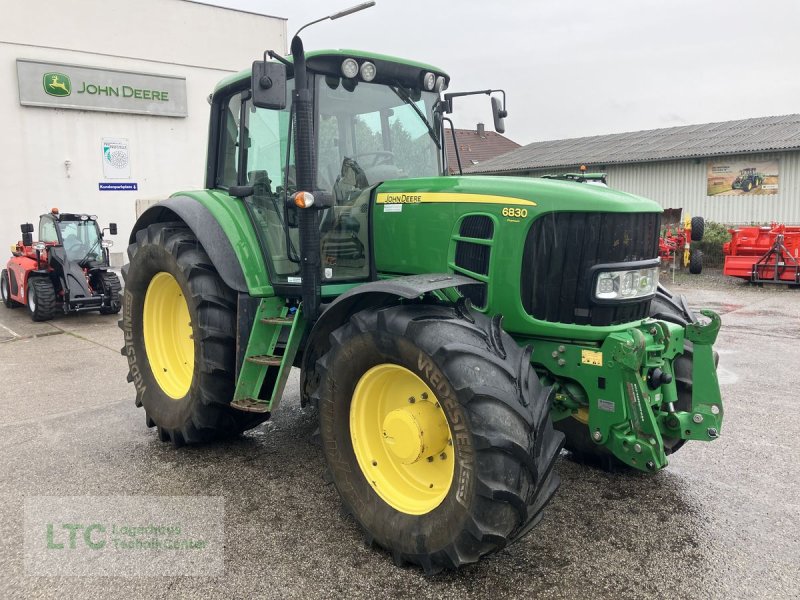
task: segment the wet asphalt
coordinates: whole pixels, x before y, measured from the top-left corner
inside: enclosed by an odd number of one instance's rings
[[[135,408],[133,387],[125,381],[127,365],[119,353],[122,341],[116,318],[91,314],[61,317],[48,324],[32,324],[24,309],[0,309],[0,598],[78,597],[379,598],[796,598],[800,597],[800,399],[800,290],[705,284],[703,279],[687,279],[672,289],[686,293],[692,306],[716,309],[724,318],[716,349],[720,352],[720,376],[726,413],[721,438],[711,443],[691,442],[671,458],[670,467],[655,475],[604,472],[560,458],[561,487],[539,526],[521,541],[475,565],[428,578],[414,567],[397,568],[385,552],[366,546],[354,522],[342,514],[335,489],[324,480],[322,450],[312,442],[316,415],[299,407],[297,373],[293,373],[282,404],[271,421],[231,442],[177,449],[158,441],[155,430],[145,427],[143,410]],[[23,559],[24,498],[43,496],[222,496],[225,500],[224,573],[214,577],[163,577],[156,568],[148,577],[36,577],[27,570]]]

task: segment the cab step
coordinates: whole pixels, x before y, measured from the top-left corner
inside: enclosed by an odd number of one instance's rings
[[[294,321],[294,316],[288,316],[284,317],[267,317],[261,319],[261,323],[269,325],[291,326]]]
[[[307,326],[307,322],[300,306],[291,306],[284,297],[269,297],[261,300],[255,317],[242,364],[238,375],[231,408],[242,411],[269,414],[279,402],[284,390],[302,338]]]
[[[255,364],[265,366],[280,366],[284,357],[279,356],[265,355],[257,355],[253,356],[246,357],[246,361]]]
[[[245,412],[260,413],[262,414],[269,413],[269,402],[264,400],[251,398],[243,398],[241,399],[235,400],[230,403],[231,407]]]

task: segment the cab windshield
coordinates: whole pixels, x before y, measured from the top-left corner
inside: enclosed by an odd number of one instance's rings
[[[98,229],[95,221],[89,220],[83,221],[62,221],[58,222],[61,237],[68,259],[74,261],[79,261],[85,258],[91,260],[102,260],[103,254]]]
[[[346,202],[353,193],[382,181],[402,178],[435,176],[441,174],[439,142],[431,124],[433,108],[439,94],[383,84],[375,84],[332,77],[317,76],[318,132],[317,188],[334,192],[337,203]]]

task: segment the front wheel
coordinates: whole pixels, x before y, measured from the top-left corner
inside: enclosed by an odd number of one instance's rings
[[[258,424],[268,416],[240,412],[229,406],[235,385],[236,313],[236,295],[222,280],[202,246],[190,229],[181,223],[157,223],[137,232],[136,242],[128,248],[130,263],[122,268],[125,280],[123,320],[119,323],[124,332],[125,345],[122,351],[127,357],[129,368],[128,380],[136,386],[136,404],[145,408],[147,425],[157,427],[160,439],[179,445],[235,435]]]
[[[560,479],[551,471],[564,439],[550,424],[548,390],[542,388],[530,364],[530,354],[500,329],[499,321],[449,307],[417,304],[362,310],[332,334],[333,347],[315,365],[321,381],[313,395],[319,407],[322,444],[330,472],[344,504],[365,531],[367,538],[390,551],[398,565],[407,562],[420,565],[429,573],[473,562],[527,533],[541,519],[541,511],[556,490]]]
[[[50,320],[55,316],[56,303],[55,290],[52,283],[48,277],[30,277],[27,288],[27,307],[33,321],[39,322]]]
[[[100,276],[100,283],[103,293],[108,299],[102,308],[99,309],[100,314],[118,314],[122,307],[121,294],[121,284],[115,272],[103,272]]]

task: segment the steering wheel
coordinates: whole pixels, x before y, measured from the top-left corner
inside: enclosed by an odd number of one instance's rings
[[[389,151],[376,151],[374,152],[367,152],[358,154],[353,156],[353,159],[361,163],[360,158],[370,158],[373,160],[368,164],[362,165],[362,167],[372,168],[373,167],[386,164],[395,164],[395,156],[393,152]]]
[[[73,253],[76,254],[83,248],[83,244],[76,236],[70,236],[64,239],[64,247],[67,252],[71,254]]]

